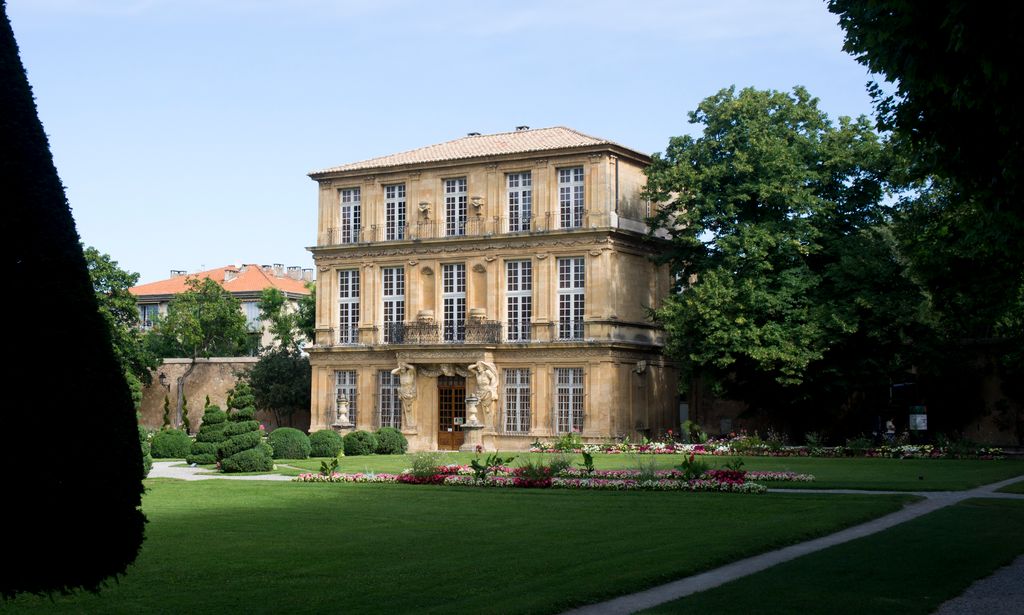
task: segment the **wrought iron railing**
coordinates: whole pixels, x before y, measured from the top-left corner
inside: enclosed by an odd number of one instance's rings
[[[486,217],[472,215],[465,221],[449,222],[443,219],[407,223],[403,225],[377,225],[333,227],[326,229],[325,245],[335,245],[389,241],[416,240],[455,237],[476,237],[500,234],[533,233],[590,228],[610,220],[600,220],[585,210],[581,212],[575,212],[564,218],[558,211],[529,216],[523,215],[511,217],[501,216]]]
[[[382,344],[438,344],[442,343],[455,344],[495,344],[501,342],[503,329],[502,323],[494,321],[482,321],[457,324],[443,324],[418,322],[398,323],[386,323],[383,328]]]

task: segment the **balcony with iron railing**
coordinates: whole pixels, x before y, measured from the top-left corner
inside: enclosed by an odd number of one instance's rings
[[[377,326],[348,326],[337,328],[318,329],[319,346],[348,346],[363,347],[381,345],[512,344],[535,344],[591,342],[606,339],[622,339],[605,324],[599,324],[577,319],[541,323],[471,320],[461,324],[442,323],[423,321],[387,323]]]
[[[438,239],[468,237],[484,237],[502,234],[543,233],[558,231],[567,231],[608,226],[607,216],[594,216],[584,209],[566,216],[553,212],[533,216],[497,217],[474,216],[465,221],[430,220],[403,224],[347,225],[327,228],[322,245],[339,245],[396,241]]]

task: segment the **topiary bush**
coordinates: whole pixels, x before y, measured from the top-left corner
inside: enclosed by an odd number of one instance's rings
[[[407,450],[408,446],[408,442],[404,435],[397,429],[390,427],[382,427],[376,433],[377,445],[375,451],[378,454],[404,454]]]
[[[343,439],[343,445],[345,456],[371,455],[377,450],[377,438],[373,433],[360,430],[351,432],[345,435]]]
[[[344,445],[342,437],[336,432],[330,429],[323,429],[310,434],[309,438],[311,447],[310,456],[315,457],[336,457],[342,452]]]
[[[261,441],[256,447],[246,449],[222,460],[221,465],[221,470],[228,473],[243,472],[264,472],[272,469],[272,453],[270,447],[267,443]]]
[[[269,443],[273,451],[273,459],[305,459],[310,456],[311,448],[310,438],[300,430],[288,427],[281,427],[271,432],[269,436]]]
[[[209,405],[205,409],[199,431],[191,448],[190,454],[186,457],[186,461],[191,464],[214,464],[217,460],[217,451],[220,444],[226,439],[225,430],[227,426],[227,414],[216,405]]]
[[[228,395],[228,406],[234,410],[229,416],[229,422],[224,429],[225,440],[218,445],[217,456],[222,472],[264,472],[273,469],[272,449],[263,439],[259,423],[254,420],[255,410],[252,406],[252,398],[246,383],[242,380]]]
[[[151,453],[154,458],[185,458],[190,452],[192,443],[192,439],[182,430],[169,429],[170,430],[162,430],[154,434],[151,443]]]

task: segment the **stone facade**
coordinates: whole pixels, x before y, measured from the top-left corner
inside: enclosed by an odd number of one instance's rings
[[[646,310],[659,304],[670,290],[669,272],[650,260],[658,245],[646,238],[643,219],[649,214],[642,192],[648,157],[618,145],[560,128],[479,136],[310,174],[320,185],[318,240],[312,251],[317,272],[317,329],[315,343],[309,350],[313,370],[311,428],[372,429],[385,424],[401,427],[415,450],[458,447],[462,441],[466,394],[478,396],[482,441],[488,449],[516,450],[572,430],[588,441],[651,434],[678,427],[677,370],[662,356],[663,332],[649,321]],[[351,424],[344,425],[337,415],[341,398],[349,403]]]

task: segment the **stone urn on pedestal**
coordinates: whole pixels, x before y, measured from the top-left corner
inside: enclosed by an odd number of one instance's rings
[[[472,452],[476,451],[478,446],[482,447],[482,436],[481,432],[485,425],[479,421],[477,416],[479,397],[473,394],[466,396],[467,421],[462,425],[462,431],[465,433],[464,442],[459,450],[466,452]]]
[[[343,394],[338,398],[338,407],[335,421],[331,426],[341,431],[351,429],[355,426],[351,421],[349,415],[349,409],[350,403],[347,396]]]

